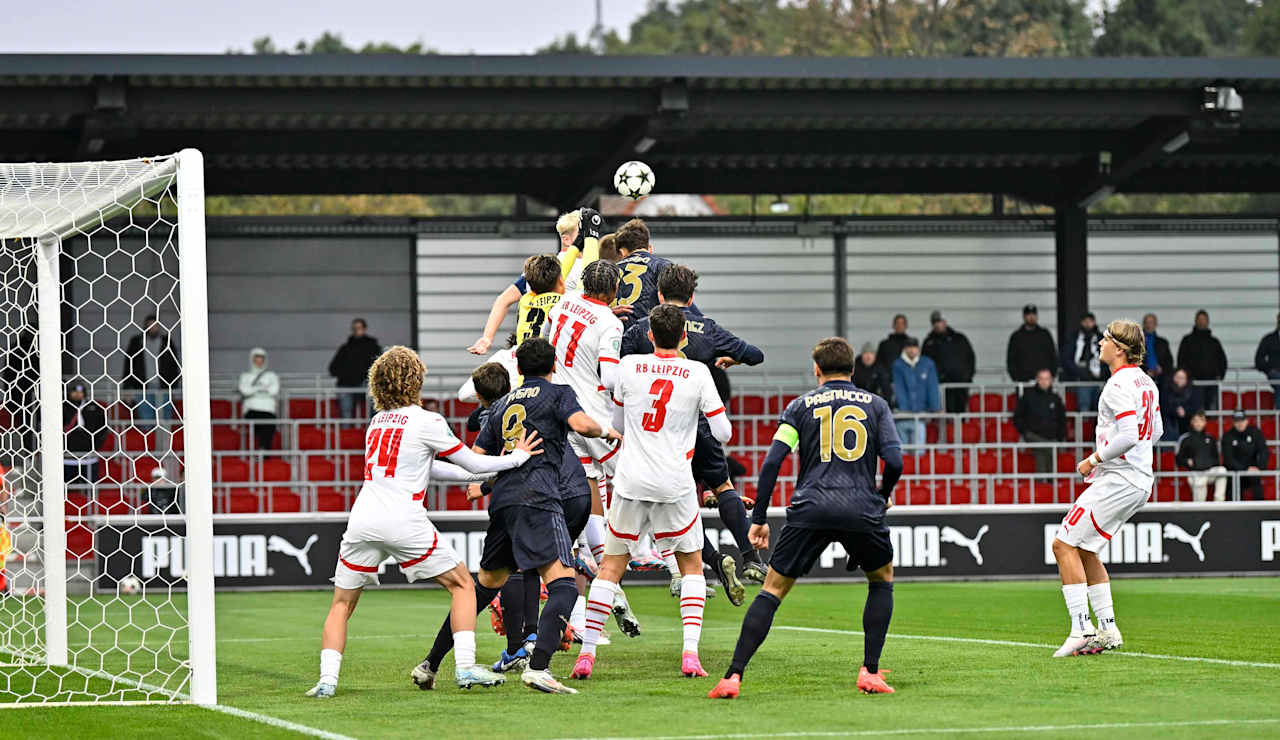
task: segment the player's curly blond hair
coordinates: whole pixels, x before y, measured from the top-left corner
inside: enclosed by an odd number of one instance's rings
[[[419,404],[426,368],[416,352],[405,346],[397,345],[389,348],[375,360],[369,371],[368,384],[377,411],[385,411]]]
[[[1143,329],[1139,324],[1130,319],[1117,319],[1110,322],[1106,328],[1106,333],[1110,335],[1111,340],[1124,352],[1126,359],[1129,363],[1140,365],[1145,357],[1146,346]]]

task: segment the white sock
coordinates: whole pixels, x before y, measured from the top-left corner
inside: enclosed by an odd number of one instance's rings
[[[331,649],[322,649],[320,656],[320,682],[336,685],[338,682],[341,664],[343,656],[341,652]]]
[[[580,594],[576,600],[570,616],[570,624],[576,632],[581,633],[585,630],[586,600],[584,596]]]
[[[679,567],[672,550],[662,550],[660,554],[663,561],[670,574],[673,578],[682,576]]]
[[[603,515],[591,514],[588,520],[585,533],[591,554],[597,564],[601,562],[604,553],[605,531],[605,519]]]
[[[1080,636],[1093,632],[1093,626],[1089,616],[1087,587],[1085,583],[1062,585],[1062,591],[1070,619],[1071,629],[1071,636]]]
[[[704,575],[685,575],[682,580],[680,602],[680,612],[683,625],[683,651],[697,653],[702,625],[706,599],[706,580]]]
[[[475,667],[476,645],[475,633],[472,629],[467,631],[458,631],[453,633],[455,665],[457,669],[463,669]]]
[[[1116,623],[1109,581],[1088,586],[1087,589],[1088,599],[1092,607],[1094,614],[1098,621],[1098,630],[1114,629]]]
[[[591,584],[587,596],[585,627],[581,654],[595,655],[598,641],[606,621],[612,613],[612,608],[618,589],[618,585],[614,583],[597,577]]]

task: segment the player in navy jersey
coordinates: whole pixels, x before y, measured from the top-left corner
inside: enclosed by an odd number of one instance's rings
[[[649,228],[641,219],[636,218],[629,221],[615,232],[614,245],[622,259],[616,264],[622,274],[613,307],[629,306],[632,310],[629,315],[618,314],[625,326],[642,317],[647,317],[651,310],[661,302],[658,296],[658,281],[662,274],[673,263],[652,253]]]
[[[893,597],[892,572],[893,551],[884,514],[891,504],[893,488],[902,472],[901,446],[888,404],[879,396],[860,389],[851,382],[855,354],[844,338],[827,338],[813,349],[814,371],[821,386],[795,399],[785,410],[758,479],[762,502],[770,498],[782,460],[794,450],[799,449],[799,477],[764,585],[745,616],[732,661],[724,677],[709,694],[710,698],[737,698],[744,669],[767,635],[776,611],[798,577],[805,576],[831,542],[840,542],[849,556],[847,568],[861,567],[868,577],[869,589],[863,614],[864,658],[856,686],[865,693],[892,693],[879,670],[879,659],[892,613]],[[750,538],[758,548],[768,548],[770,535],[765,506],[754,510]],[[875,482],[879,458],[886,464],[881,484]]]
[[[560,479],[569,429],[589,438],[604,437],[620,441],[621,435],[610,428],[603,428],[582,411],[571,388],[549,382],[556,356],[550,343],[534,337],[516,349],[517,366],[525,382],[492,405],[474,449],[501,452],[532,431],[541,439],[544,454],[529,463],[521,475],[500,475],[494,479],[489,508],[490,520],[476,583],[477,605],[488,605],[512,572],[536,569],[547,586],[548,599],[538,623],[536,644],[521,678],[526,686],[547,693],[577,693],[552,677],[548,668],[579,591],[574,579],[572,545],[561,504]],[[427,659],[413,672],[419,685],[431,680],[452,643],[450,626],[447,618]]]
[[[700,312],[692,303],[698,279],[697,273],[688,266],[676,264],[665,269],[657,282],[660,302],[681,307],[686,319],[686,337],[679,348],[682,357],[723,369],[734,364],[757,365],[764,361],[764,353],[758,348],[737,337]],[[743,580],[762,584],[766,571],[756,551],[749,542],[746,509],[731,480],[723,447],[711,434],[704,416],[699,423],[692,466],[694,477],[710,491],[726,528],[731,532],[743,558]],[[647,316],[633,323],[624,334],[621,346],[621,356],[654,352],[648,337],[649,320]],[[733,568],[727,567],[723,557],[707,539],[703,553],[704,562],[711,564],[733,600]],[[679,594],[678,587],[673,580],[672,593]],[[741,595],[734,604],[741,604]]]

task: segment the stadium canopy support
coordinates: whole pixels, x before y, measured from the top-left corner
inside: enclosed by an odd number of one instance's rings
[[[1080,317],[1088,308],[1088,225],[1087,210],[1076,203],[1061,203],[1055,207],[1055,236],[1057,335],[1061,341],[1079,322]]]

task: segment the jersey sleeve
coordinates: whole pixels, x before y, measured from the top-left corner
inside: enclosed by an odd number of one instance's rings
[[[427,419],[423,427],[422,438],[425,445],[442,457],[446,457],[462,449],[464,445],[453,433],[445,419],[438,414],[432,413]]]
[[[560,420],[566,422],[574,414],[583,410],[577,400],[576,395],[570,388],[564,385],[561,389],[557,403],[557,414]]]
[[[750,366],[758,365],[764,361],[764,354],[759,348],[746,342],[717,324],[712,323],[710,333],[714,348],[717,357],[724,356],[730,357],[737,362]]]
[[[607,325],[605,329],[600,333],[599,343],[597,348],[599,361],[603,363],[612,363],[616,364],[619,362],[622,336],[622,327],[621,322],[615,320]]]
[[[875,397],[872,408],[875,415],[878,448],[881,452],[894,448],[902,448],[896,425],[893,420],[892,415],[887,403],[881,397]]]
[[[522,295],[528,292],[528,286],[526,278],[522,274],[512,283]]]
[[[699,408],[708,419],[726,412],[725,406],[719,394],[709,370],[702,364],[697,365],[700,388],[700,395]]]
[[[773,439],[787,445],[794,451],[799,443],[799,432],[802,423],[799,411],[801,399],[795,399],[785,408],[779,420],[779,425]]]
[[[1101,397],[1113,412],[1117,421],[1128,416],[1135,416],[1140,412],[1137,393],[1126,388],[1124,384],[1118,380],[1113,380],[1105,386]]]

